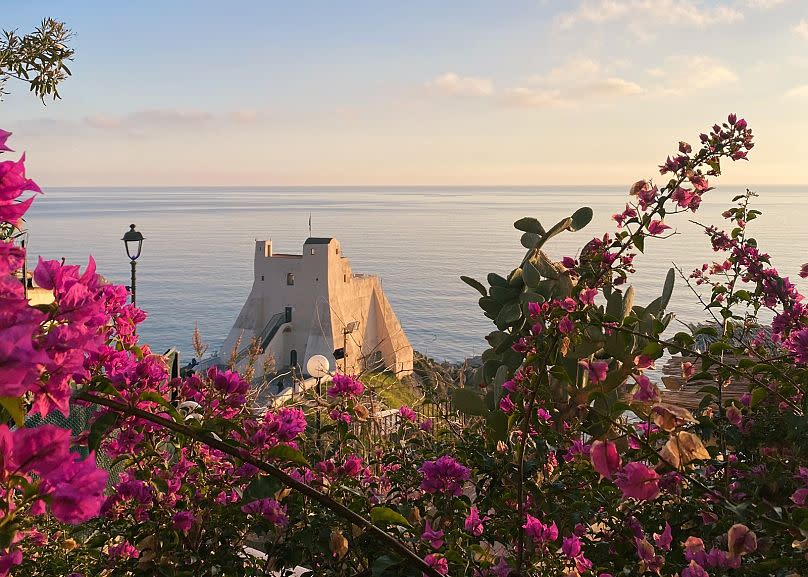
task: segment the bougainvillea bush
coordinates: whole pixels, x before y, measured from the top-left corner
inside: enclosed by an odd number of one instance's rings
[[[104,283],[94,268],[40,260],[32,275],[38,285],[54,293],[53,304],[31,307],[25,299],[19,272],[25,255],[14,241],[38,187],[25,176],[24,159],[0,163],[0,359],[0,399],[6,424],[1,426],[0,575],[263,575],[300,565],[319,575],[615,576],[620,575],[802,575],[808,565],[808,436],[803,389],[808,383],[808,312],[795,286],[775,269],[752,235],[754,193],[741,194],[725,212],[726,229],[710,224],[703,227],[717,257],[687,277],[714,322],[692,333],[673,331],[668,307],[676,274],[660,280],[660,296],[633,295],[633,258],[673,232],[679,213],[694,214],[724,162],[743,160],[754,144],[746,121],[732,116],[701,136],[698,148],[684,142],[660,167],[663,182],[641,181],[632,186],[626,207],[614,216],[615,230],[586,241],[578,253],[553,263],[542,250],[555,235],[582,230],[593,216],[587,207],[547,229],[536,217],[516,221],[527,254],[508,275],[489,274],[486,284],[464,277],[480,294],[480,307],[495,326],[475,382],[453,390],[453,405],[465,419],[426,419],[414,408],[402,407],[394,429],[372,432],[369,393],[355,376],[335,374],[325,396],[297,406],[259,408],[247,380],[236,371],[219,368],[170,380],[164,359],[138,341],[136,328],[146,315],[128,303],[125,289]],[[664,358],[682,353],[682,380],[698,381],[703,400],[696,411],[670,404],[647,372]],[[91,412],[91,427],[77,436],[55,426],[23,427],[26,412],[46,416],[53,412]],[[739,400],[727,400],[724,390],[733,381],[749,388]],[[756,320],[764,312],[775,319],[767,329]],[[7,151],[8,133],[0,132],[0,149]],[[105,455],[105,468],[96,466],[96,455]]]

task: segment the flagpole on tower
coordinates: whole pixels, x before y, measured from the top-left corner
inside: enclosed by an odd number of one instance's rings
[[[312,221],[311,214],[310,212],[308,224],[309,230],[309,237],[313,236],[312,235]]]

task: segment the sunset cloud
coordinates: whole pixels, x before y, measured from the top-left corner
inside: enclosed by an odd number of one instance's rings
[[[680,95],[718,87],[734,83],[738,80],[737,74],[720,60],[706,56],[697,55],[695,56],[677,56],[668,58],[664,67],[650,70],[649,75],[653,76],[658,83],[657,90],[667,94]]]
[[[437,77],[426,85],[430,89],[445,94],[455,96],[488,96],[492,95],[494,91],[492,82],[487,78],[468,76],[461,76],[455,73],[449,72]]]
[[[568,30],[581,23],[598,24],[619,20],[637,21],[639,20],[655,22],[662,24],[676,24],[699,27],[704,27],[714,24],[726,24],[735,22],[743,19],[743,13],[728,4],[709,5],[705,6],[692,0],[582,0],[576,9],[562,13],[556,19],[556,26],[562,30]]]
[[[793,30],[795,34],[804,39],[808,40],[808,19],[802,19],[794,28]]]
[[[91,127],[101,130],[111,130],[138,131],[152,127],[194,127],[210,123],[215,118],[212,113],[201,110],[186,110],[168,108],[164,109],[147,109],[135,111],[128,114],[118,116],[102,114],[96,114],[84,118],[84,122]]]
[[[785,94],[786,97],[791,98],[808,98],[808,84],[805,84],[789,89]]]
[[[618,97],[642,94],[644,90],[639,84],[616,75],[614,65],[606,66],[591,58],[572,58],[542,74],[534,75],[527,78],[524,85],[511,88],[504,93],[503,102],[509,105],[522,107],[541,108],[573,106],[583,101],[601,100]]]

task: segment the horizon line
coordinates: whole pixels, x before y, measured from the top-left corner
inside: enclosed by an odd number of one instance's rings
[[[51,185],[43,185],[43,189],[52,188],[72,189],[83,188],[108,188],[112,189],[137,188],[192,188],[209,189],[230,187],[235,188],[325,188],[341,189],[352,188],[467,188],[578,188],[583,187],[606,188],[623,187],[630,188],[631,184],[620,183],[594,184],[581,183],[549,184],[504,184],[500,183],[486,184],[427,184],[251,184],[247,185],[239,184],[111,184],[65,185],[61,184]],[[713,189],[730,186],[735,187],[740,186],[751,189],[764,186],[785,187],[808,187],[808,182],[802,183],[748,183],[744,184],[730,182],[717,185]]]

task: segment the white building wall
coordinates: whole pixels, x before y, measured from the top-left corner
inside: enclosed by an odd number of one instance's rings
[[[226,360],[241,334],[240,347],[249,346],[254,335],[259,335],[273,315],[284,312],[287,306],[292,308],[291,323],[285,325],[272,341],[269,348],[280,371],[290,365],[292,351],[296,351],[297,365],[304,368],[307,359],[316,354],[322,354],[331,360],[332,368],[337,364],[333,357],[333,350],[343,346],[343,331],[351,321],[360,321],[359,329],[347,337],[346,350],[348,372],[359,372],[365,368],[364,356],[370,356],[374,350],[382,350],[386,365],[403,376],[412,372],[412,349],[398,321],[383,292],[378,278],[366,275],[353,275],[349,262],[341,253],[339,242],[335,239],[309,239],[304,245],[302,255],[274,254],[270,241],[256,241],[253,287],[222,348],[221,355]],[[291,273],[294,279],[294,285],[287,284]],[[257,365],[259,375],[262,360]],[[344,361],[339,361],[340,371]]]

